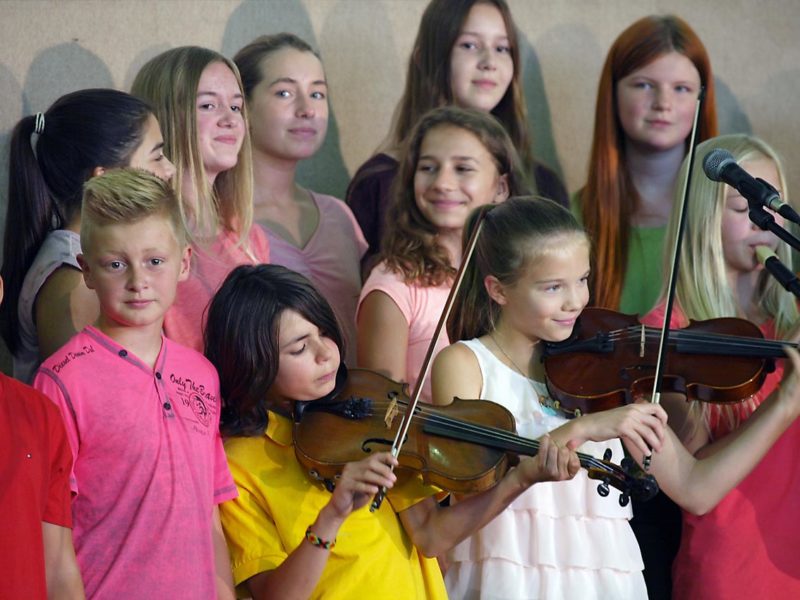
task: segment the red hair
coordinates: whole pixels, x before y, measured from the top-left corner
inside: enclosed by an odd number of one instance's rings
[[[592,298],[595,305],[615,309],[619,307],[627,262],[630,231],[630,220],[639,203],[639,195],[632,182],[624,158],[624,133],[617,113],[616,84],[621,79],[665,54],[675,52],[685,55],[698,70],[705,93],[698,124],[697,141],[700,142],[717,135],[717,125],[714,86],[710,62],[706,49],[697,35],[685,21],[675,16],[647,16],[635,22],[619,35],[611,47],[601,73],[596,106],[595,123],[587,183],[579,193],[583,223],[594,244],[594,261],[592,288]]]

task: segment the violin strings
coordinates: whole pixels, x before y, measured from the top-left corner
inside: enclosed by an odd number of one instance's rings
[[[419,414],[413,416],[424,423],[432,423],[445,426],[452,431],[471,434],[481,436],[489,442],[497,440],[526,447],[538,452],[540,445],[539,441],[528,438],[494,427],[478,425],[437,413],[426,407],[417,407]],[[619,474],[620,468],[612,463],[608,463],[585,453],[577,453],[582,465],[586,467],[587,465],[599,470],[612,472],[618,477],[625,477]],[[388,402],[374,401],[373,405],[377,412],[389,406]],[[406,402],[398,402],[397,406],[406,406]]]
[[[703,349],[722,348],[741,349],[741,348],[766,351],[777,351],[788,345],[796,347],[796,344],[784,341],[759,339],[742,336],[736,336],[728,334],[706,334],[694,332],[686,332],[678,330],[672,330],[670,339],[674,342],[685,342],[702,344]],[[630,341],[638,344],[641,340],[641,328],[633,326],[628,328],[608,332],[608,339],[615,341]],[[645,339],[660,339],[660,330],[652,328],[645,328]]]

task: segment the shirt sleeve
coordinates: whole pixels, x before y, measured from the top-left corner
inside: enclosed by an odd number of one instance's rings
[[[379,291],[384,293],[389,296],[401,312],[408,323],[413,322],[413,304],[410,293],[410,287],[396,274],[388,270],[383,262],[373,269],[363,286],[358,304],[357,315],[365,298],[373,291]]]
[[[55,374],[45,369],[40,369],[34,378],[33,387],[44,394],[53,401],[60,411],[64,427],[71,452],[71,465],[69,478],[70,488],[76,496],[79,492],[78,483],[74,471],[74,464],[77,459],[80,443],[80,438],[75,410],[67,392]]]
[[[237,489],[230,471],[220,434],[217,433],[214,443],[214,464],[215,468],[214,477],[214,503],[219,504],[237,497]]]
[[[275,569],[287,559],[288,553],[281,543],[279,533],[272,516],[264,506],[257,499],[258,495],[243,482],[247,479],[246,475],[238,472],[235,463],[230,464],[237,481],[238,497],[220,505],[220,515],[231,558],[231,564],[235,585],[239,586],[248,579],[259,573]]]
[[[72,527],[70,480],[72,469],[72,455],[60,412],[48,399],[43,398],[43,401],[48,403],[47,411],[49,450],[50,477],[47,501],[42,520],[46,522],[65,527]]]

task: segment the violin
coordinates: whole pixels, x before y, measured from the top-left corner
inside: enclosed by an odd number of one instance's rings
[[[440,407],[419,404],[414,410],[402,449],[398,455],[399,469],[421,473],[425,481],[448,491],[465,494],[480,492],[495,485],[512,465],[517,464],[519,455],[535,456],[539,448],[538,441],[516,435],[514,416],[505,408],[491,401],[456,399],[450,406]],[[313,478],[322,482],[331,490],[345,463],[361,460],[371,453],[390,450],[409,402],[406,386],[370,370],[352,369],[331,396],[315,401],[295,403],[293,433],[296,458]],[[597,490],[601,496],[608,496],[611,486],[620,491],[619,504],[626,506],[630,498],[647,501],[658,492],[658,485],[652,476],[644,474],[632,459],[624,458],[621,467],[610,462],[610,449],[602,460],[578,452],[579,462],[591,478],[600,481]]]
[[[604,410],[631,403],[638,397],[650,394],[653,388],[658,346],[661,330],[643,326],[635,316],[598,308],[587,308],[581,314],[569,339],[555,343],[545,342],[542,358],[545,367],[548,389],[553,400],[561,410],[574,415]],[[783,348],[789,342],[766,340],[756,325],[741,318],[718,318],[704,321],[691,321],[687,328],[670,330],[662,390],[685,394],[689,400],[718,403],[740,402],[759,390],[767,374],[775,370],[775,359],[786,357]]]

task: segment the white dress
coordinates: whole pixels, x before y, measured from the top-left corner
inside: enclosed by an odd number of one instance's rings
[[[597,493],[598,481],[589,479],[582,468],[574,479],[564,482],[535,484],[485,527],[455,547],[448,555],[450,565],[445,578],[450,599],[546,599],[619,600],[647,598],[647,593],[642,573],[643,565],[639,548],[628,522],[632,515],[630,505],[624,508],[618,502],[619,493],[613,488],[606,498]],[[502,404],[514,414],[519,435],[537,438],[565,423],[565,418],[540,404],[539,397],[547,394],[545,384],[528,379],[502,363],[478,339],[462,342],[476,354],[483,377],[483,386],[480,397]],[[578,451],[601,458],[608,447],[612,450],[612,461],[618,464],[623,456],[621,441],[617,439],[601,443],[587,442]]]

